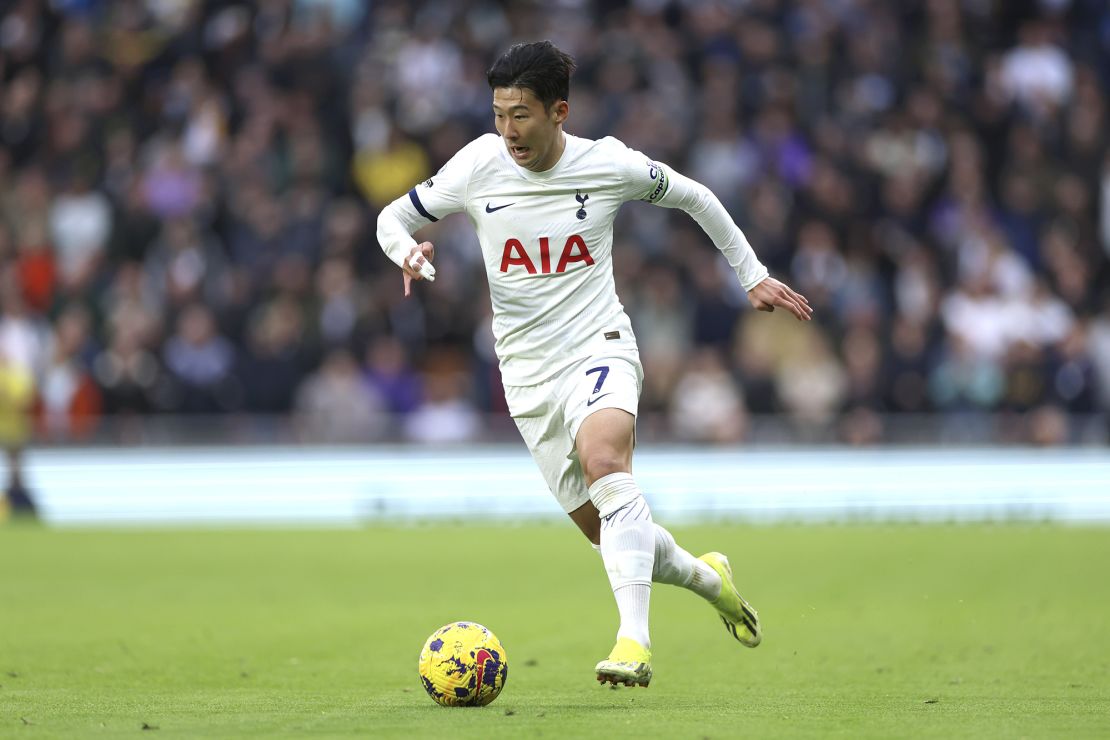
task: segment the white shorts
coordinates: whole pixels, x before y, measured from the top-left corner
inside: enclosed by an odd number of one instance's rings
[[[575,444],[576,435],[585,418],[596,411],[607,408],[618,408],[636,416],[643,377],[642,367],[637,357],[621,356],[596,356],[572,366],[542,384],[531,386],[505,386],[506,399],[510,413],[552,493],[566,512],[572,512],[590,500]]]

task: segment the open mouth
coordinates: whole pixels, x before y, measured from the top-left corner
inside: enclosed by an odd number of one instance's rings
[[[530,147],[511,145],[509,147],[510,152],[515,159],[525,159],[530,153]]]

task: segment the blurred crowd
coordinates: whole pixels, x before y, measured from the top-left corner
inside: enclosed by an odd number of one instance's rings
[[[490,332],[490,309],[477,241],[465,216],[450,216],[421,234],[436,243],[438,279],[404,301],[400,274],[374,242],[379,209],[431,174],[470,139],[493,129],[485,70],[514,41],[548,38],[577,58],[567,131],[590,139],[610,135],[706,184],[721,198],[770,270],[809,297],[817,318],[807,325],[751,311],[728,266],[686,214],[635,203],[621,210],[614,244],[618,291],[634,323],[645,367],[644,424],[682,439],[728,443],[750,436],[751,419],[776,413],[804,437],[867,444],[889,439],[898,419],[937,418],[964,433],[993,418],[985,441],[1068,443],[1105,432],[1110,402],[1110,7],[1102,0],[703,0],[496,2],[485,0],[7,0],[0,18],[0,436],[60,441],[89,438],[105,423],[154,415],[288,415],[305,438],[328,441],[475,439],[505,410]]]

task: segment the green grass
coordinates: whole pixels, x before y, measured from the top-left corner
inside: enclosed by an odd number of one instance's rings
[[[676,527],[678,541],[693,552],[719,548],[731,555],[743,591],[761,612],[767,636],[754,652],[735,645],[698,597],[671,587],[658,587],[653,596],[654,679],[650,689],[608,689],[595,684],[591,667],[611,648],[616,612],[599,560],[568,522],[565,526],[468,526],[350,531],[153,532],[53,531],[31,526],[0,527],[0,737],[254,736],[763,738],[768,737],[1110,737],[1110,576],[1110,531],[1031,526]],[[416,677],[416,656],[428,633],[458,618],[479,621],[494,630],[505,644],[511,666],[505,692],[483,709],[442,709],[425,695]]]

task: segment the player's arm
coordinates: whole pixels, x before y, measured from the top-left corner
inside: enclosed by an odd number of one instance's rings
[[[735,223],[717,197],[705,186],[676,172],[668,166],[648,160],[644,155],[620,145],[623,150],[628,186],[625,197],[685,211],[694,219],[726,257],[746,292],[750,302],[757,310],[772,311],[778,306],[787,309],[800,320],[810,320],[812,311],[807,299],[785,284],[769,276],[767,268],[761,263],[741,230]]]
[[[468,145],[451,159],[436,175],[417,185],[383,209],[377,220],[377,239],[384,252],[404,272],[404,295],[410,296],[412,281],[433,280],[435,276],[433,243],[426,241],[418,244],[412,236],[419,229],[465,207],[472,146]]]
[[[770,276],[768,270],[758,259],[748,240],[716,196],[706,186],[667,168],[665,177],[670,181],[666,190],[655,202],[664,207],[682,209],[694,219],[726,257],[736,273],[753,307],[763,311],[774,311],[775,307],[782,307],[788,310],[799,320],[805,321],[811,318],[812,310],[806,298],[787,285]]]
[[[377,223],[377,239],[383,250],[390,259],[403,270],[404,294],[407,298],[411,293],[411,282],[425,279],[434,280],[435,272],[432,262],[434,258],[434,247],[431,242],[426,241],[418,244],[411,235],[425,224],[415,222],[404,203],[405,196],[392,202],[380,213]]]

